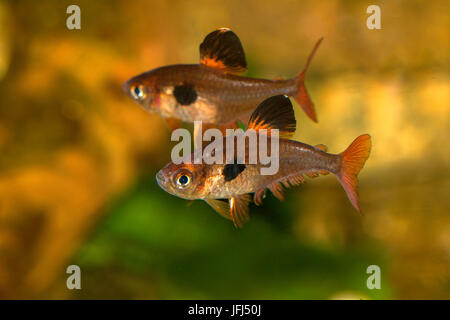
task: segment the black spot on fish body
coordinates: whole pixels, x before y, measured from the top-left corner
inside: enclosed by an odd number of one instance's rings
[[[189,105],[195,102],[196,101],[198,96],[196,91],[193,86],[185,84],[177,86],[174,87],[174,89],[173,94],[178,103],[185,106]]]
[[[222,174],[224,177],[226,182],[227,181],[231,181],[234,179],[242,172],[246,169],[246,165],[244,164],[237,164],[235,160],[235,163],[231,164],[226,164],[224,167]]]

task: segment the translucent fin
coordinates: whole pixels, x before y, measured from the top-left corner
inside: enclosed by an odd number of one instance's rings
[[[342,163],[340,171],[338,175],[340,181],[347,194],[350,201],[355,208],[360,212],[357,188],[358,182],[357,175],[363,167],[370,153],[371,145],[371,137],[367,133],[356,138],[348,148],[342,153]]]
[[[233,220],[230,214],[230,207],[228,202],[226,201],[221,200],[217,199],[205,199],[204,201],[210,205],[215,211],[225,218],[231,220]]]
[[[282,185],[279,181],[276,181],[268,186],[268,189],[272,192],[275,197],[281,201],[284,201],[285,197],[285,190]]]
[[[294,98],[308,116],[310,118],[315,122],[317,122],[317,118],[314,106],[314,104],[308,94],[304,81],[306,72],[311,62],[314,55],[323,39],[324,38],[320,38],[314,47],[308,58],[307,62],[304,68],[297,77],[298,89],[297,93]]]
[[[262,188],[255,192],[253,201],[254,201],[255,204],[259,206],[260,204],[261,206],[262,202],[266,195],[266,188]]]

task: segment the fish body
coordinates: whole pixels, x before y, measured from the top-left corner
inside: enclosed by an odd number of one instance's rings
[[[165,171],[169,177],[173,172],[183,169],[197,174],[196,179],[199,182],[195,191],[191,193],[177,193],[177,187],[176,182],[164,189],[170,193],[189,200],[200,199],[220,199],[229,198],[238,195],[250,193],[259,193],[263,192],[270,186],[288,179],[292,176],[307,175],[313,176],[319,173],[326,174],[330,172],[337,174],[340,168],[343,156],[327,153],[316,147],[299,142],[285,139],[279,139],[279,169],[274,175],[261,175],[261,169],[268,166],[259,162],[255,164],[250,163],[249,158],[249,147],[247,142],[245,153],[246,157],[242,164],[246,168],[235,177],[227,177],[223,172],[227,164],[195,164],[193,159],[191,164],[176,165],[170,164],[158,174],[157,181],[169,181],[165,177]],[[224,147],[223,152],[223,159],[225,159],[226,151]],[[240,164],[229,164],[229,166],[235,166]],[[225,137],[222,145],[226,144]],[[270,148],[270,141],[267,146]]]
[[[317,121],[314,106],[306,90],[304,83],[305,74],[309,64],[321,40],[317,43],[309,57],[305,69],[294,78],[283,80],[272,80],[251,78],[240,75],[247,69],[244,51],[239,39],[231,30],[223,28],[208,34],[200,46],[201,64],[180,64],[161,67],[138,75],[125,82],[123,89],[130,97],[150,112],[158,113],[165,118],[186,122],[202,121],[208,124],[221,125],[226,125],[238,119],[246,119],[255,106],[271,96],[283,94],[293,97],[302,107],[312,120]]]
[[[246,164],[246,168],[234,179],[226,182],[222,173],[224,166],[215,165],[207,170],[212,170],[206,174],[213,177],[218,176],[223,178],[214,180],[209,183],[210,187],[206,196],[208,198],[229,198],[237,194],[255,193],[256,195],[264,192],[268,187],[284,181],[288,181],[292,177],[297,177],[303,175],[308,175],[313,176],[319,173],[326,174],[330,172],[337,174],[340,168],[342,160],[342,156],[327,153],[315,147],[300,142],[283,139],[279,139],[279,168],[276,174],[270,175],[262,175],[260,170],[268,165],[259,164],[248,164],[248,158]],[[247,148],[246,154],[249,153]]]
[[[272,129],[279,129],[281,137],[278,141],[278,156],[279,164],[278,171],[273,174],[267,175],[261,174],[261,169],[268,166],[259,160],[255,163],[250,161],[250,139],[245,146],[246,150],[244,159],[235,158],[231,163],[217,164],[195,163],[195,158],[206,154],[191,154],[191,163],[176,164],[172,162],[158,172],[157,177],[158,184],[169,193],[185,199],[200,199],[204,200],[223,216],[232,220],[236,226],[241,226],[249,219],[248,210],[248,205],[252,198],[249,194],[253,194],[253,201],[260,206],[268,188],[280,200],[284,199],[285,189],[305,182],[305,176],[313,178],[323,174],[334,173],[344,188],[351,202],[356,209],[360,210],[357,192],[357,175],[362,168],[370,153],[371,143],[370,136],[366,134],[359,136],[344,152],[337,154],[328,153],[324,145],[313,146],[288,139],[294,133],[296,124],[292,105],[286,96],[274,96],[261,103],[250,118],[248,128],[256,130],[258,135],[269,136]],[[225,160],[226,156],[226,136],[222,143],[225,147],[213,151],[222,153]],[[267,150],[271,150],[272,139],[267,141]],[[229,199],[227,203],[217,199]],[[260,130],[269,129],[268,133]]]
[[[282,94],[293,96],[297,93],[299,85],[299,78],[295,78],[283,80],[272,80],[252,78],[229,73],[200,64],[177,64],[158,68],[131,79],[126,85],[124,90],[130,93],[130,83],[138,83],[147,88],[153,88],[155,98],[142,102],[145,110],[159,112],[163,117],[180,119],[184,122],[202,121],[211,124],[227,124],[237,119],[246,118],[260,102],[272,96]]]

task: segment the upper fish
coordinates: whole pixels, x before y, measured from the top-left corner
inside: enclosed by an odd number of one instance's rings
[[[309,57],[303,70],[291,79],[277,79],[271,80],[246,77],[240,75],[248,69],[243,48],[237,35],[228,28],[221,28],[207,35],[200,46],[200,64],[179,64],[160,67],[133,77],[124,83],[123,90],[134,100],[149,111],[158,113],[168,121],[169,126],[173,129],[179,126],[181,122],[187,122],[202,121],[206,124],[219,125],[231,125],[236,120],[246,121],[252,110],[265,99],[275,95],[285,95],[293,97],[313,121],[317,122],[317,118],[313,103],[309,96],[304,83],[306,71],[322,39],[317,42]]]

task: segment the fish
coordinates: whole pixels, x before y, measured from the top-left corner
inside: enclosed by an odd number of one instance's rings
[[[314,106],[305,86],[305,76],[309,65],[323,38],[317,42],[308,59],[305,67],[301,72],[291,79],[260,79],[247,77],[242,75],[247,69],[247,64],[244,51],[239,38],[234,32],[227,28],[221,28],[212,32],[206,36],[200,46],[200,64],[179,64],[164,66],[145,72],[131,78],[123,84],[123,90],[130,97],[149,112],[159,114],[166,119],[171,130],[176,129],[184,122],[191,123],[195,121],[201,121],[205,124],[226,127],[232,126],[237,120],[242,119],[246,120],[257,105],[267,98],[277,95],[287,95],[293,97],[313,121],[318,122]]]
[[[246,145],[245,159],[235,159],[222,164],[217,163],[209,164],[194,161],[198,155],[195,151],[187,157],[192,161],[179,163],[170,162],[156,174],[157,185],[170,194],[188,200],[203,200],[222,216],[233,221],[235,227],[242,227],[249,219],[249,205],[252,201],[257,205],[261,205],[268,189],[279,200],[284,200],[286,189],[305,183],[306,177],[313,178],[331,173],[335,175],[344,189],[351,203],[357,211],[361,212],[357,189],[358,181],[357,177],[369,156],[371,148],[371,136],[367,134],[360,135],[351,143],[345,151],[337,154],[328,153],[326,146],[321,144],[313,146],[291,139],[296,129],[296,121],[292,104],[286,95],[278,95],[265,100],[256,108],[249,120],[247,130],[254,129],[259,136],[264,135],[268,137],[277,129],[279,136],[278,171],[271,175],[261,175],[261,168],[265,166],[260,160],[252,164],[249,160],[249,141]],[[214,150],[210,152],[223,152],[225,160],[226,147],[222,150]]]

